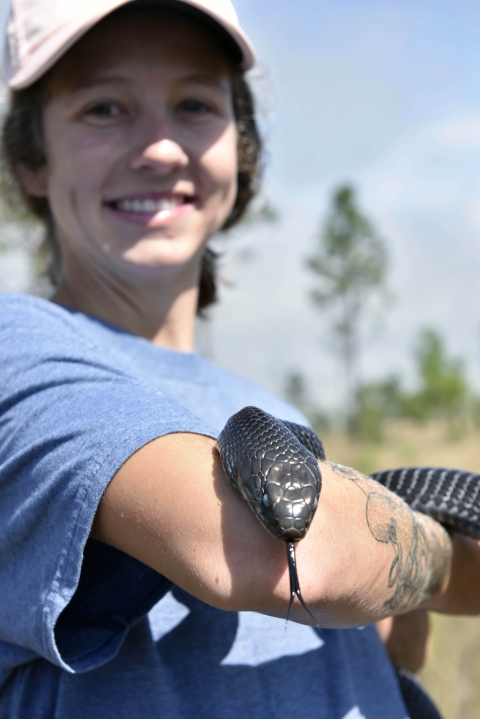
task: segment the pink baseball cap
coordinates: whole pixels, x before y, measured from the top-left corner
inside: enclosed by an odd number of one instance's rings
[[[145,5],[145,0],[12,0],[6,30],[4,69],[6,79],[10,90],[19,90],[30,86],[48,70],[89,30],[97,23],[116,9],[127,4],[141,2]],[[252,44],[240,26],[237,14],[230,0],[166,0],[148,0],[148,4],[169,7],[179,7],[186,6],[185,10],[201,15],[208,21],[212,22],[237,49],[241,68],[246,71],[255,65],[255,54]]]

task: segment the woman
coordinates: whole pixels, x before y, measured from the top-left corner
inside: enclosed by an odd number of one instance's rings
[[[396,545],[404,553],[393,565],[390,541],[374,535],[365,520],[366,499],[375,489],[368,479],[324,463],[322,500],[307,538],[299,545],[298,558],[303,591],[323,627],[322,633],[296,622],[282,630],[289,595],[284,548],[267,534],[227,484],[214,441],[230,414],[253,403],[284,419],[303,421],[296,411],[275,397],[207,362],[193,352],[194,317],[215,297],[214,267],[205,243],[217,231],[238,221],[255,189],[260,149],[251,99],[243,74],[253,63],[253,52],[228,0],[175,2],[14,1],[8,32],[6,73],[12,95],[3,138],[4,154],[27,205],[45,221],[56,289],[51,301],[19,296],[2,296],[0,319],[0,485],[2,489],[0,528],[0,719],[102,717],[268,717],[280,714],[332,718],[404,719],[406,712],[394,675],[374,627],[348,629],[426,604],[444,611],[478,611],[477,587],[464,588],[477,559],[475,543],[449,538],[438,524],[411,512],[381,489],[381,502],[395,507]],[[308,623],[309,618],[296,606],[294,620]],[[415,582],[402,556],[416,563]]]

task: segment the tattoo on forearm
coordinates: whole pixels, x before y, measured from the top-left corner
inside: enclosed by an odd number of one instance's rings
[[[393,555],[388,577],[388,588],[392,590],[392,594],[385,602],[385,608],[392,612],[398,609],[413,609],[422,604],[440,588],[448,570],[451,554],[451,545],[447,534],[443,528],[413,512],[405,502],[370,478],[342,465],[327,463],[338,476],[354,483],[366,498],[366,521],[372,537],[378,542],[392,545]]]

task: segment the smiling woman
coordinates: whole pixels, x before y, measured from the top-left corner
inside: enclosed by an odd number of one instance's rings
[[[63,166],[71,181],[65,186],[57,174],[64,193],[78,171],[90,173],[93,182],[98,169],[85,166],[96,141],[100,153],[110,164],[119,162],[119,152],[132,171],[140,164],[144,178],[142,190],[131,193],[128,177],[111,179],[106,188],[103,183],[97,199],[118,219],[123,219],[118,228],[123,234],[135,224],[150,229],[148,237],[168,236],[169,219],[179,218],[189,209],[194,216],[198,231],[212,235],[221,225],[225,230],[237,223],[256,191],[261,161],[261,143],[255,123],[252,96],[241,71],[233,60],[231,47],[226,48],[225,38],[203,18],[162,8],[162,21],[159,28],[159,7],[139,8],[136,2],[120,8],[79,41],[57,64],[32,86],[14,95],[3,133],[4,157],[28,208],[46,224],[45,249],[50,257],[50,278],[60,288],[66,281],[57,224],[52,221],[52,198],[46,200],[47,152],[71,163],[74,158],[62,151],[55,124],[62,117],[54,111],[51,125],[52,108],[61,104],[64,120],[70,112],[70,123],[63,128],[62,140],[76,143],[78,167]],[[183,174],[192,173],[194,162],[204,186],[209,172],[222,206],[216,209],[210,201],[207,213],[198,211],[200,198],[192,193],[194,177],[182,179],[170,188],[169,166],[191,165]],[[199,312],[216,300],[214,254],[203,248],[195,258],[201,262],[198,307]],[[162,122],[167,133],[162,141],[149,144],[148,131],[155,137]],[[148,167],[152,176],[163,173],[165,190],[150,187],[156,181],[148,177]],[[145,43],[138,43],[136,34],[125,28],[126,23],[145,36]],[[130,250],[129,258],[137,254],[127,238],[122,254]],[[102,252],[116,252],[109,242],[103,242]],[[83,153],[79,143],[89,143],[90,154]],[[121,184],[121,197],[111,186],[114,181]],[[148,252],[153,243],[143,243],[140,252]],[[135,63],[124,59],[127,46]],[[134,157],[136,147],[140,149],[140,157]],[[176,248],[163,244],[163,251]],[[224,148],[229,148],[229,155],[222,156]],[[162,43],[162,54],[158,50],[159,39]],[[45,104],[47,118],[42,117]],[[153,244],[156,253],[160,243]]]
[[[55,301],[98,316],[97,306],[103,306],[101,318],[135,333],[141,313],[143,336],[183,350],[192,350],[191,332],[184,333],[182,320],[175,323],[183,337],[173,336],[171,322],[166,336],[159,330],[158,303],[145,290],[181,298],[180,315],[184,318],[187,303],[195,307],[204,241],[225,224],[236,197],[237,157],[236,123],[233,109],[230,62],[199,26],[175,14],[163,13],[160,22],[157,9],[120,12],[96,26],[70,53],[68,59],[53,70],[42,122],[47,163],[37,170],[24,172],[23,185],[32,196],[47,197],[56,222],[56,236],[61,247],[62,272]],[[127,295],[141,288],[145,301],[140,309]],[[118,287],[126,288],[122,303],[118,301]],[[77,79],[69,68],[83,68]],[[66,76],[73,81],[65,87]]]
[[[478,587],[471,587],[472,567],[478,566],[478,546],[451,539],[434,521],[411,512],[385,490],[377,505],[378,533],[372,533],[366,514],[366,500],[378,486],[355,473],[324,463],[322,497],[298,555],[303,594],[323,629],[320,636],[302,606],[293,605],[291,618],[303,626],[286,636],[282,627],[290,596],[284,546],[268,534],[226,480],[215,441],[229,417],[248,404],[301,425],[305,419],[290,405],[205,360],[193,351],[194,316],[215,299],[214,261],[206,246],[212,235],[238,221],[256,189],[261,151],[250,91],[244,74],[254,63],[253,51],[228,0],[139,1],[95,0],[14,0],[8,29],[6,73],[12,95],[3,133],[3,155],[25,203],[45,224],[56,289],[49,301],[17,295],[0,298],[0,719],[97,719],[269,717],[404,719],[406,711],[394,673],[374,627],[358,628],[394,613],[406,612],[425,602],[443,611],[478,611]],[[386,520],[395,530],[395,542],[382,540]],[[416,568],[415,583],[404,566]]]

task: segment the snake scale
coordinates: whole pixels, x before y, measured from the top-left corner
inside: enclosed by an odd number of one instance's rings
[[[325,454],[321,440],[311,429],[290,422],[282,421],[255,407],[246,407],[230,418],[218,438],[221,458],[226,475],[233,489],[244,498],[266,530],[274,537],[286,543],[290,580],[290,600],[287,619],[296,596],[317,625],[316,621],[302,597],[296,569],[295,544],[305,537],[317,508],[322,484],[321,474],[317,460],[325,460]],[[480,539],[480,475],[465,471],[441,468],[416,468],[395,469],[374,474],[373,478],[406,501],[412,509],[425,513],[452,530]]]

